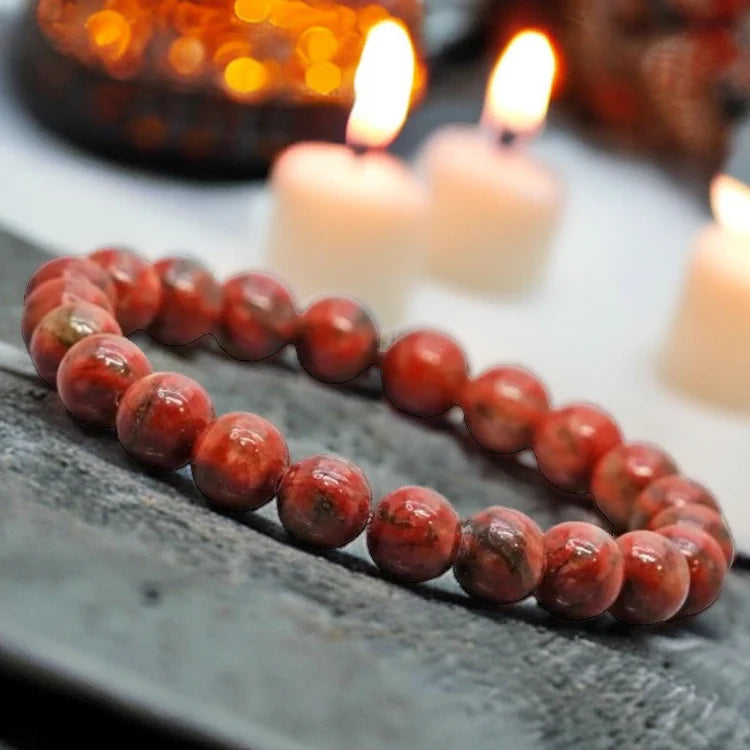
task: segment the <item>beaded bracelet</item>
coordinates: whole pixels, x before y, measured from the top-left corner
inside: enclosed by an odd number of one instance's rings
[[[106,247],[87,257],[56,258],[35,271],[26,291],[21,331],[39,375],[54,388],[73,417],[87,424],[116,429],[118,439],[132,459],[151,469],[171,471],[190,464],[196,485],[214,507],[236,511],[255,510],[276,496],[279,519],[290,536],[316,550],[345,546],[366,529],[367,547],[376,566],[392,580],[415,583],[438,577],[452,566],[459,585],[472,597],[498,604],[514,603],[532,594],[551,613],[569,619],[591,618],[607,611],[624,622],[648,625],[701,612],[717,599],[733,557],[732,539],[713,495],[702,486],[677,474],[677,467],[666,453],[648,443],[625,443],[612,417],[592,404],[578,403],[552,409],[545,386],[531,372],[516,366],[497,366],[471,379],[463,349],[448,335],[428,328],[404,334],[380,352],[377,327],[366,309],[350,297],[321,297],[300,314],[288,290],[272,276],[256,272],[237,275],[221,286],[199,262],[171,257],[151,265],[127,250]],[[615,538],[601,527],[583,522],[563,522],[543,533],[535,522],[517,510],[493,505],[462,523],[448,500],[430,488],[406,486],[389,493],[371,509],[371,491],[365,474],[352,462],[335,455],[312,455],[291,466],[286,441],[275,426],[256,414],[237,412],[215,417],[210,397],[197,382],[179,373],[153,372],[144,352],[123,336],[144,328],[161,344],[182,345],[214,332],[225,351],[239,360],[258,361],[293,343],[301,366],[316,380],[342,384],[379,365],[385,394],[395,407],[416,417],[435,417],[459,405],[470,434],[481,448],[491,453],[512,453],[532,448],[541,472],[558,489],[592,493],[601,512],[622,535]]]

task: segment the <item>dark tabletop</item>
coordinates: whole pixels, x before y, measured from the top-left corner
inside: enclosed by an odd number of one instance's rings
[[[566,624],[545,614],[532,601],[504,610],[468,602],[449,575],[429,585],[408,588],[380,579],[364,555],[361,538],[345,551],[317,556],[297,547],[284,535],[272,507],[235,519],[210,511],[185,474],[149,476],[127,459],[112,434],[82,429],[69,418],[57,398],[32,376],[20,342],[19,321],[25,280],[42,259],[41,252],[5,234],[0,242],[0,404],[0,664],[3,680],[40,711],[25,743],[52,746],[67,732],[78,738],[139,726],[146,737],[157,731],[226,746],[266,749],[423,748],[750,748],[750,573],[735,569],[717,606],[693,621],[654,628],[630,629],[606,617],[589,624]],[[176,369],[199,379],[209,389],[219,412],[251,409],[271,419],[287,434],[293,459],[313,452],[336,451],[363,465],[378,495],[401,484],[426,483],[450,497],[464,516],[489,504],[507,504],[529,513],[541,524],[594,515],[548,487],[535,471],[516,460],[490,460],[440,424],[423,425],[398,415],[364,388],[343,391],[316,384],[288,362],[247,365],[227,360],[208,345],[184,351],[159,349],[143,341],[156,369]],[[0,732],[25,738],[6,706]],[[60,705],[69,721],[50,718]]]

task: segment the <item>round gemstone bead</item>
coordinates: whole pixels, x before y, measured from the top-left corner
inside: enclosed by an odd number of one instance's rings
[[[134,344],[124,337],[106,333],[102,333],[86,337],[70,348],[61,361],[57,376],[57,386],[61,400],[73,417],[85,423],[100,427],[113,427],[119,401],[129,386],[152,371],[146,355]]]
[[[429,417],[441,415],[457,403],[468,376],[468,365],[463,350],[452,337],[439,331],[424,329],[404,334],[394,341],[383,355],[381,364],[384,391],[389,399],[399,409],[414,416]]]
[[[529,447],[532,443],[534,431],[549,409],[549,399],[545,387],[536,376],[523,368],[508,366],[491,368],[467,383],[462,394],[461,403],[467,428],[476,442],[486,450],[499,453],[513,453]]]
[[[548,413],[542,420],[534,435],[533,447],[540,471],[551,483],[563,489],[573,491],[586,491],[592,470],[600,458],[621,442],[622,438],[619,428],[610,415],[597,407],[586,403],[569,405]]]
[[[110,333],[120,335],[121,329],[112,315],[101,307],[85,301],[76,301],[59,306],[48,312],[36,327],[31,339],[29,349],[31,358],[41,378],[54,388],[60,363],[69,349],[80,340],[96,333]]]
[[[673,475],[660,478],[648,485],[637,497],[634,503],[630,518],[630,529],[645,528],[651,519],[667,508],[684,506],[690,504],[701,504],[720,512],[719,505],[715,497],[704,487],[696,482],[677,475]]]
[[[694,526],[680,525],[661,527],[658,532],[676,545],[686,560],[689,568],[690,578],[689,593],[677,616],[682,617],[696,614],[708,608],[718,597],[724,584],[727,572],[727,562],[717,541],[704,531]]]
[[[678,613],[687,598],[690,584],[690,571],[686,560],[678,547],[665,537],[655,532],[644,530],[627,532],[616,540],[624,559],[624,579],[620,595],[609,611],[618,619],[631,624],[654,624],[668,620]]]
[[[311,376],[323,382],[338,383],[349,381],[365,372],[377,360],[378,334],[374,321],[366,309],[353,298],[331,296],[319,299],[308,308],[301,317],[297,341],[297,354],[301,365]]]
[[[116,303],[117,294],[114,284],[108,274],[95,263],[85,257],[63,256],[49,261],[40,267],[32,276],[27,286],[24,297],[28,297],[39,285],[49,280],[61,277],[67,278],[78,277],[85,277],[104,292],[112,304]]]
[[[602,529],[589,523],[572,521],[559,524],[548,530],[544,537],[546,556],[546,572],[536,594],[541,605],[551,613],[569,619],[585,619],[600,615],[612,606],[621,591],[624,573],[624,559],[619,547],[611,535]]]
[[[461,539],[461,526],[459,518],[448,500],[435,491],[421,487],[408,486],[396,490],[383,497],[374,510],[367,531],[367,543],[370,554],[376,565],[385,573],[397,579],[407,582],[421,582],[437,577],[450,568],[456,557]]]
[[[697,527],[712,536],[718,543],[724,554],[728,567],[732,563],[734,556],[734,544],[729,530],[726,523],[718,511],[706,505],[694,503],[680,506],[673,506],[666,508],[651,519],[648,524],[648,529],[657,531],[663,527],[677,524]]]
[[[293,465],[285,475],[278,490],[277,507],[281,522],[289,534],[296,540],[320,549],[328,549],[344,546],[356,538],[363,530],[369,517],[371,498],[371,489],[363,472],[352,462],[334,455],[314,455],[306,458]]]
[[[145,329],[151,322],[159,309],[161,298],[161,281],[155,267],[128,249],[107,247],[89,254],[90,259],[108,273],[117,291],[116,317],[126,335],[138,330]]]
[[[677,471],[676,465],[668,455],[657,447],[645,443],[635,442],[617,446],[602,457],[595,467],[591,479],[591,489],[599,509],[617,529],[627,528],[638,494],[654,480],[673,474]]]
[[[462,529],[460,548],[454,566],[454,574],[459,584],[468,594],[491,602],[507,604],[521,600],[531,594],[542,578],[545,561],[543,535],[536,523],[521,512],[500,506],[493,506],[478,513],[465,522]]]
[[[166,258],[155,263],[154,267],[160,278],[162,290],[160,307],[149,328],[149,334],[159,342],[169,345],[184,345],[192,342],[213,330],[221,311],[221,288],[211,273],[198,262],[185,258]]]
[[[113,309],[108,297],[103,291],[84,276],[67,275],[55,278],[41,283],[29,294],[24,303],[21,327],[24,343],[28,346],[35,328],[46,314],[56,307],[75,301],[86,301],[103,308],[113,314]]]
[[[210,502],[217,506],[234,511],[243,511],[258,508],[272,499],[289,464],[289,453],[285,440],[277,428],[267,420],[255,414],[243,412],[234,412],[222,416],[213,421],[200,433],[193,448],[192,473],[197,486]]]
[[[256,361],[272,356],[296,337],[298,315],[292,296],[283,284],[273,277],[262,273],[247,273],[232,277],[223,284],[223,306],[221,319],[223,332],[223,344],[231,355],[237,359]]]
[[[193,379],[177,373],[159,372],[147,376],[135,382],[123,395],[116,414],[116,427],[119,440],[125,450],[133,459],[150,468],[161,470],[175,470],[186,465],[190,460],[194,445],[199,435],[214,417],[213,407],[206,391]]]

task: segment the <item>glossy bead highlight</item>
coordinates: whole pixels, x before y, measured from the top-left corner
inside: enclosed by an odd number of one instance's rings
[[[555,525],[545,533],[546,573],[536,593],[539,603],[551,613],[567,619],[585,619],[598,616],[611,607],[620,593],[624,575],[624,558],[616,542],[609,533],[590,523],[572,521]]]
[[[551,483],[564,490],[583,492],[588,489],[591,472],[601,457],[621,442],[622,438],[619,428],[609,414],[594,405],[579,402],[548,413],[542,420],[534,435],[533,447],[540,471]]]
[[[191,465],[194,480],[199,489],[213,505],[234,511],[257,509],[271,500],[289,463],[289,453],[285,440],[277,428],[263,417],[247,412],[235,412],[223,415],[212,422],[202,431],[195,442]]]
[[[377,328],[369,312],[356,300],[346,297],[331,296],[322,298],[311,304],[301,317],[296,344],[299,363],[314,379],[329,383],[341,383],[349,381],[362,374],[376,362],[379,338]]]
[[[460,519],[447,499],[433,490],[424,487],[406,486],[388,494],[377,504],[367,529],[367,539],[368,549],[375,564],[385,573],[396,579],[407,582],[421,582],[437,577],[449,569],[455,560],[461,539]]]
[[[280,521],[290,536],[301,542],[320,549],[338,548],[354,540],[363,530],[369,517],[371,498],[371,490],[365,474],[352,462],[336,455],[315,455],[303,459],[292,466],[283,477],[278,491],[277,506]]]
[[[154,268],[159,275],[162,291],[160,307],[148,329],[149,334],[159,342],[169,345],[183,345],[188,344],[213,331],[221,311],[221,290],[213,275],[201,264],[189,258],[167,258],[154,263]]]
[[[491,452],[502,453],[513,453],[529,447],[532,443],[534,432],[549,408],[549,398],[544,386],[538,378],[530,372],[520,367],[500,366],[486,371],[468,382],[462,392],[461,403],[467,428],[478,445]]]
[[[458,402],[468,376],[468,364],[462,348],[450,335],[435,330],[423,329],[406,333],[395,340],[385,352],[381,362],[383,386],[386,395],[395,407],[409,414],[420,417],[433,417],[444,413]]]
[[[58,369],[63,358],[69,349],[80,340],[97,333],[106,333],[121,334],[121,329],[112,315],[101,307],[85,301],[76,301],[55,308],[46,314],[37,326],[30,341],[29,351],[32,361],[40,376],[50,387],[55,388]]]
[[[594,495],[598,508],[617,529],[626,529],[632,516],[636,498],[641,491],[657,479],[674,474],[677,470],[676,464],[663,450],[645,443],[635,442],[617,446],[603,456],[594,468],[591,480],[591,490]]]
[[[152,469],[171,471],[183,467],[190,461],[194,445],[199,435],[214,417],[213,405],[206,391],[194,380],[178,373],[158,372],[140,379],[127,390],[121,399],[116,416],[116,426],[118,438],[124,449],[134,460]]]
[[[106,247],[89,254],[89,259],[98,265],[109,274],[117,292],[116,317],[126,336],[137,330],[145,329],[151,322],[158,311],[161,300],[161,280],[154,266],[131,251],[122,248]]]
[[[114,427],[118,404],[126,390],[135,382],[151,372],[150,362],[140,348],[124,337],[106,333],[102,333],[86,337],[70,348],[61,361],[57,376],[57,387],[62,402],[74,418],[90,425],[109,428]]]
[[[470,595],[495,603],[509,604],[529,596],[541,581],[545,566],[544,542],[541,530],[534,521],[519,511],[499,506],[493,506],[477,513],[464,523],[459,551],[454,566],[454,574],[461,587]]]

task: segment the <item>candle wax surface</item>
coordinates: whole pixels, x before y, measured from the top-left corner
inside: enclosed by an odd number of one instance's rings
[[[472,288],[506,292],[521,292],[532,286],[542,274],[563,202],[562,185],[556,174],[532,156],[522,145],[502,146],[486,132],[472,126],[449,126],[438,131],[426,144],[418,160],[418,168],[427,180],[432,197],[427,224],[427,244],[431,269],[442,279]]]
[[[750,410],[750,237],[731,233],[715,223],[704,228],[698,235],[689,264],[686,282],[673,327],[665,348],[663,366],[667,380],[693,395],[732,408]]]
[[[287,149],[278,159],[271,178],[273,204],[269,238],[269,260],[271,267],[288,280],[302,304],[321,294],[346,294],[362,299],[386,328],[402,318],[411,288],[423,264],[424,256],[420,234],[426,207],[426,191],[409,168],[396,158],[379,151],[358,155],[346,146],[320,143],[302,143]]]

